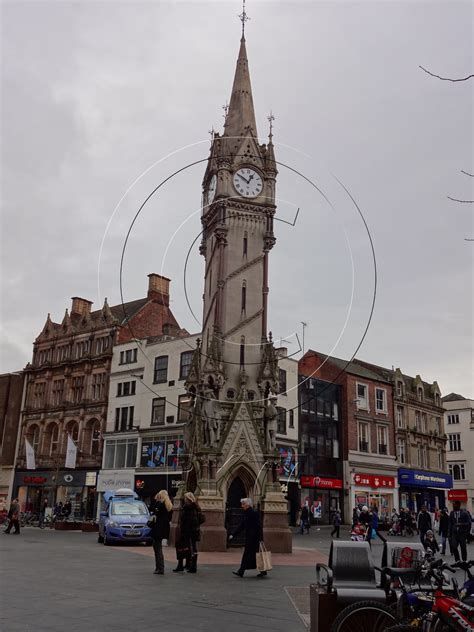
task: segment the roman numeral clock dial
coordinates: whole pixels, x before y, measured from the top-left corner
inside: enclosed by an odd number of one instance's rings
[[[233,180],[233,184],[236,191],[242,196],[248,198],[255,198],[263,191],[263,182],[261,176],[255,170],[248,168],[242,168],[234,173]]]

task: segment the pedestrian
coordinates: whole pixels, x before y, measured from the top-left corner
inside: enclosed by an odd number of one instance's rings
[[[352,515],[352,529],[354,529],[355,525],[358,524],[359,520],[360,510],[358,506],[356,506],[353,508]]]
[[[399,521],[400,534],[403,538],[405,535],[405,533],[407,516],[406,512],[404,508],[401,508],[400,512]]]
[[[15,529],[14,534],[20,534],[20,526],[19,522],[20,506],[17,498],[12,501],[8,514],[9,523],[7,529],[3,532],[9,535],[12,527],[12,525]]]
[[[304,529],[306,529],[307,533],[308,534],[309,534],[310,524],[310,517],[308,505],[305,503],[301,509],[300,522],[300,534],[304,534]]]
[[[425,535],[424,541],[423,545],[426,552],[431,552],[434,556],[439,550],[438,544],[435,538],[434,532],[432,530],[428,530]]]
[[[367,505],[364,505],[359,516],[359,522],[364,526],[365,530],[365,539],[370,542],[372,533],[372,516],[368,509]]]
[[[451,553],[454,557],[457,563],[459,560],[459,554],[458,547],[460,548],[462,561],[467,561],[467,538],[470,532],[471,526],[471,518],[469,513],[465,510],[461,508],[460,501],[453,501],[453,509],[449,516],[448,536],[450,545]]]
[[[413,528],[414,530],[414,524],[412,512],[407,508],[405,514],[406,512],[405,523],[405,531],[407,536],[411,537],[414,533]]]
[[[372,530],[372,536],[375,531],[375,535],[379,537],[382,541],[384,543],[386,542],[386,538],[379,533],[379,518],[378,511],[377,507],[374,507],[373,511],[370,512],[372,518],[371,522]]]
[[[446,552],[446,545],[448,537],[449,527],[449,515],[447,509],[443,508],[440,513],[439,520],[439,534],[441,541],[441,552],[444,556]]]
[[[65,503],[63,508],[64,510],[64,514],[65,520],[69,520],[68,519],[72,511],[72,504],[69,498]]]
[[[42,503],[39,515],[39,522],[38,526],[41,527],[44,521],[47,508],[48,508],[48,500],[49,499],[45,498]]]
[[[333,516],[333,529],[331,532],[331,537],[333,537],[335,533],[337,538],[340,538],[340,526],[342,521],[341,516],[340,510],[336,510]]]
[[[432,530],[432,523],[430,514],[429,514],[425,505],[422,505],[421,510],[418,516],[417,523],[417,527],[422,545],[424,546],[424,541],[427,531]]]
[[[173,505],[166,490],[162,490],[155,495],[155,501],[153,514],[147,525],[151,527],[151,534],[153,541],[153,546],[155,557],[155,567],[154,574],[164,574],[164,559],[162,545],[162,540],[168,538],[169,536]]]
[[[183,563],[186,559],[186,570],[190,573],[196,573],[198,556],[197,549],[197,543],[200,539],[200,525],[205,521],[205,517],[199,506],[193,493],[187,491],[184,496],[184,502],[181,511],[179,521],[179,535],[176,547],[177,551],[178,565],[173,571],[178,572],[184,571]]]
[[[243,519],[239,525],[228,538],[231,540],[239,533],[245,529],[245,541],[244,550],[240,566],[238,570],[232,573],[237,576],[243,577],[246,570],[257,568],[256,555],[259,552],[260,544],[263,540],[263,531],[259,515],[257,511],[253,509],[253,501],[249,498],[243,498],[241,501],[241,506],[244,511]],[[260,571],[257,576],[260,578],[267,576],[267,571]]]

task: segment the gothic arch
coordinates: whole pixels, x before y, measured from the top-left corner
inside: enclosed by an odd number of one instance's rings
[[[84,431],[83,440],[83,449],[84,453],[92,456],[96,456],[100,453],[101,441],[101,426],[100,421],[96,418],[92,418],[87,421]]]
[[[44,432],[43,437],[43,441],[42,454],[47,457],[54,456],[58,452],[59,442],[59,427],[57,423],[51,421],[47,426]]]
[[[242,463],[230,471],[228,476],[225,477],[222,485],[223,491],[225,490],[225,499],[227,500],[229,489],[235,479],[239,478],[242,482],[243,486],[246,491],[246,496],[251,497],[254,502],[260,497],[261,491],[261,485],[262,475],[259,482],[256,482],[256,476],[254,471],[248,466]]]

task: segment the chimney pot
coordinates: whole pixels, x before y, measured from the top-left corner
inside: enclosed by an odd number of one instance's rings
[[[94,302],[78,297],[72,297],[71,315],[74,313],[83,316],[91,313],[91,307]]]
[[[170,279],[155,273],[148,274],[149,283],[148,288],[148,292],[147,296],[149,300],[153,300],[165,306],[169,306],[169,291]]]

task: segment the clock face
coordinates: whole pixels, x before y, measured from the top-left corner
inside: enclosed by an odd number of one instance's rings
[[[217,182],[217,176],[214,174],[211,179],[209,183],[207,194],[207,200],[208,204],[212,203],[216,194]]]
[[[261,177],[254,169],[244,167],[234,173],[233,180],[234,187],[238,193],[244,197],[251,198],[257,197],[263,191],[263,182]]]

